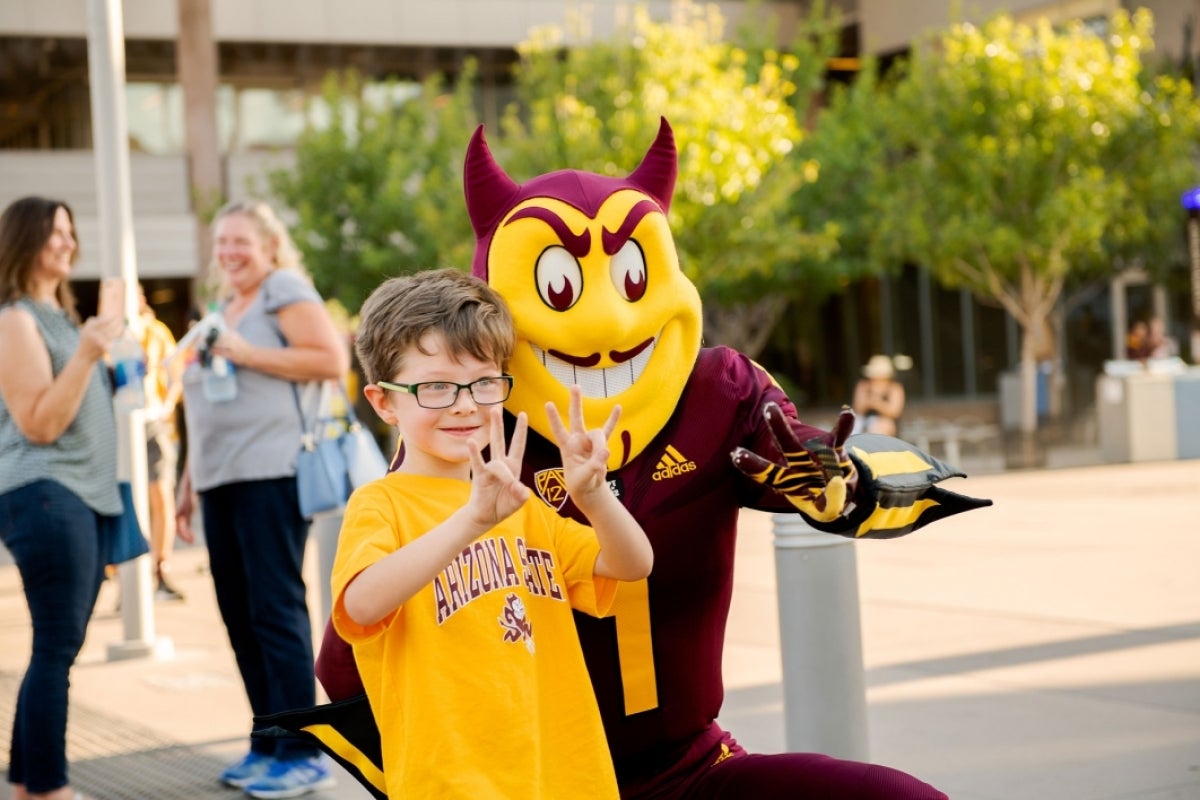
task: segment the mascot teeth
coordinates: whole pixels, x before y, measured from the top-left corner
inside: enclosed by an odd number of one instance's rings
[[[641,376],[655,349],[656,342],[650,345],[628,362],[609,367],[599,368],[590,368],[577,366],[547,353],[543,349],[531,344],[534,353],[552,377],[566,387],[577,384],[581,387],[583,395],[590,398],[608,398],[616,396],[633,386]]]

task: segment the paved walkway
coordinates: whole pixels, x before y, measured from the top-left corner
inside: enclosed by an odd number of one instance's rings
[[[1195,800],[1200,797],[1200,488],[1200,461],[988,474],[954,483],[962,491],[994,498],[997,506],[948,520],[903,540],[856,543],[871,759],[914,773],[947,791],[954,800]],[[154,607],[158,633],[173,644],[174,656],[110,662],[108,650],[124,638],[114,582],[105,586],[73,682],[69,743],[75,785],[103,800],[234,800],[241,796],[214,783],[221,766],[242,754],[249,714],[217,614],[202,549],[181,550],[175,569],[188,601]],[[727,700],[722,720],[748,748],[766,752],[785,749],[771,519],[749,512],[744,519],[726,659]],[[0,768],[5,765],[15,687],[28,656],[28,624],[15,567],[0,565]],[[336,790],[312,796],[318,800],[363,800],[367,793],[345,778]],[[11,797],[5,784],[0,784],[0,800]]]

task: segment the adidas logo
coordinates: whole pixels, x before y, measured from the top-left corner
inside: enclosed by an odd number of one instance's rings
[[[685,473],[696,470],[697,466],[694,461],[688,459],[673,446],[668,445],[663,455],[656,466],[656,470],[651,477],[656,481],[667,480]]]

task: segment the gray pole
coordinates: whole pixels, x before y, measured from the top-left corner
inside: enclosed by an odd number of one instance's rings
[[[315,620],[316,630],[323,632],[325,625],[331,614],[332,605],[331,577],[335,559],[339,535],[344,516],[344,508],[315,514],[310,525],[310,538],[316,542],[317,549],[320,604],[318,609],[314,609],[313,613],[320,616]]]
[[[869,761],[865,689],[854,540],[814,530],[799,514],[777,514],[773,516],[784,696],[785,742],[790,752],[817,752],[844,759]]]
[[[94,152],[100,232],[100,262],[102,278],[121,277],[125,284],[124,308],[126,320],[138,315],[138,282],[134,243],[125,98],[125,67],[121,0],[88,0],[88,54]],[[170,652],[170,640],[156,641],[148,555],[119,567],[124,642],[109,644],[108,655],[111,661]],[[143,530],[148,530],[147,470],[144,419],[142,411],[118,414],[118,478],[130,481],[138,518]]]

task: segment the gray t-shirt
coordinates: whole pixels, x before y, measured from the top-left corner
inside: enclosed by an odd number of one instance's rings
[[[110,378],[104,362],[98,362],[89,379],[78,413],[62,434],[52,443],[41,445],[30,442],[18,429],[6,404],[0,395],[0,494],[44,479],[54,480],[76,494],[85,504],[98,513],[113,516],[121,514],[123,507],[117,486],[117,462],[116,429]],[[13,304],[33,316],[50,357],[53,376],[59,375],[79,346],[80,330],[62,309],[22,297]]]
[[[305,397],[306,384],[297,384],[248,368],[236,368],[237,396],[229,402],[213,403],[205,398],[202,387],[203,369],[197,360],[186,366],[183,377],[184,406],[188,437],[188,457],[194,490],[201,491],[232,483],[294,476],[302,428],[296,392]],[[287,347],[276,315],[279,310],[298,302],[321,302],[319,295],[299,274],[284,270],[275,270],[262,282],[258,293],[236,326],[236,331],[251,345],[261,348]]]

